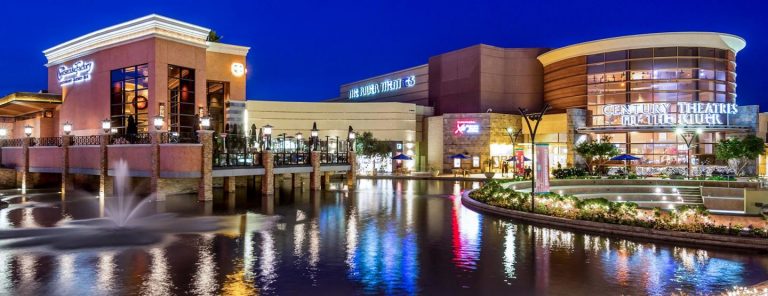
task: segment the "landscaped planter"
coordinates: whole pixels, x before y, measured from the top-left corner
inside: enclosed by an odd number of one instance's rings
[[[559,227],[604,234],[682,243],[698,245],[747,249],[763,251],[768,251],[768,239],[697,233],[677,231],[660,230],[649,228],[605,223],[589,221],[569,219],[513,210],[489,205],[475,200],[469,197],[470,191],[466,191],[462,196],[462,204],[473,210],[494,214],[516,219]]]

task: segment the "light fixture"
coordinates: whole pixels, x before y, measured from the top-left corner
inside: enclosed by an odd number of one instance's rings
[[[264,126],[263,127],[263,132],[265,136],[265,148],[267,151],[271,150],[271,142],[272,126],[268,124]]]
[[[24,128],[24,134],[28,137],[30,137],[32,135],[33,131],[33,127],[31,125],[27,124]]]
[[[164,123],[164,118],[160,115],[156,115],[158,116],[153,117],[153,125],[155,128],[155,129],[159,131],[163,127]]]
[[[295,136],[297,140],[302,141],[303,137],[303,134],[301,132],[297,132]]]
[[[507,133],[511,135],[513,132],[513,128],[511,127],[507,127],[506,130]]]
[[[203,130],[205,130],[209,128],[211,124],[211,117],[207,115],[200,117],[200,125]]]
[[[118,130],[116,127],[112,127],[110,130],[111,134],[117,134]]]
[[[677,133],[675,134],[682,135],[683,133],[683,129],[681,128],[677,128],[675,132]]]
[[[68,121],[63,124],[63,131],[65,135],[69,135],[72,131],[73,127],[72,123],[71,123]]]
[[[0,137],[5,137],[7,136],[7,132],[8,132],[6,128],[0,128]]]
[[[348,131],[348,132],[349,151],[354,151],[354,145],[356,137],[356,134],[350,124]]]
[[[231,67],[231,71],[234,76],[239,77],[243,76],[245,73],[245,66],[241,63],[232,63]]]
[[[111,128],[111,122],[109,119],[105,119],[103,120],[102,121],[102,128],[105,134],[107,134],[110,132]]]
[[[697,128],[696,130],[696,134],[702,134],[703,131],[702,128]]]
[[[263,127],[263,131],[265,135],[270,136],[272,133],[272,126],[268,124],[264,126]]]

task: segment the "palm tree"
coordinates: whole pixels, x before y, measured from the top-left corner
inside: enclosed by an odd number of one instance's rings
[[[220,40],[224,37],[219,35],[213,30],[211,30],[208,34],[206,41],[211,42],[220,42]]]

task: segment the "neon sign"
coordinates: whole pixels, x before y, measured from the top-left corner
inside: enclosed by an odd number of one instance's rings
[[[391,92],[399,90],[403,88],[409,88],[415,86],[416,82],[416,78],[414,74],[400,79],[388,79],[377,83],[373,83],[357,87],[350,89],[348,93],[349,99],[353,99],[363,97],[373,96],[378,94],[383,93]]]
[[[480,130],[480,126],[479,125],[476,121],[472,120],[458,120],[457,122],[456,120],[456,125],[454,131],[454,135],[474,134],[478,134]]]
[[[85,62],[81,60],[74,63],[69,67],[62,65],[58,68],[58,72],[57,75],[60,86],[83,82],[90,80],[94,64],[92,61]]]
[[[675,103],[651,103],[617,104],[607,105],[603,106],[603,115],[614,119],[617,115],[620,119],[621,125],[626,126],[681,125],[724,125],[723,115],[736,114],[738,111],[736,104],[721,103],[679,102]],[[607,118],[605,122],[614,122]]]

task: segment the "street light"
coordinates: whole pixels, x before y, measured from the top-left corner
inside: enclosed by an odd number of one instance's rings
[[[687,171],[688,179],[692,179],[692,173],[691,148],[697,145],[693,145],[693,141],[704,131],[700,128],[695,129],[695,131],[685,130],[679,126],[675,131],[677,135],[679,135],[684,141],[686,145],[687,149]]]
[[[109,131],[112,130],[112,122],[108,120],[110,119],[108,118],[103,118],[105,119],[101,121],[101,129],[103,129],[105,134],[109,134]]]
[[[516,132],[513,131],[515,130],[511,127],[507,127],[506,130],[507,133],[510,138],[512,145],[512,157],[515,157],[515,146],[518,139],[522,132],[522,128]],[[512,172],[512,176],[515,177],[515,170],[513,167]]]
[[[311,146],[312,144],[311,150],[316,152],[317,148],[319,132],[317,128],[316,122],[313,122],[313,126],[311,132]]]
[[[33,131],[33,127],[30,125],[28,124],[24,126],[24,134],[28,137],[30,137],[32,135]]]
[[[65,135],[70,135],[71,131],[72,133],[73,125],[68,121],[63,124],[63,131]]]
[[[295,137],[297,141],[296,151],[298,154],[301,150],[302,146],[303,134],[300,132],[299,132],[295,134]]]
[[[354,145],[356,137],[356,134],[350,124],[348,134],[348,141],[349,151],[354,151]]]
[[[153,117],[153,125],[157,131],[161,130],[164,124],[164,120],[163,116],[159,115],[157,115]]]
[[[210,127],[211,123],[211,118],[209,115],[205,115],[200,117],[200,125],[203,130],[207,130]]]
[[[6,128],[0,128],[0,138],[4,138],[6,137],[8,132]]]
[[[266,138],[265,143],[266,141],[265,149],[267,150],[271,150],[271,142],[272,126],[268,124],[264,126],[263,127],[263,131]]]
[[[535,162],[535,137],[540,123],[544,115],[550,108],[550,104],[545,104],[543,109],[537,113],[528,113],[526,109],[522,108],[519,108],[519,112],[525,120],[530,134],[531,140],[531,170],[532,174],[531,187],[531,212],[533,213],[535,209],[534,205],[535,187],[535,173],[536,169]],[[530,121],[535,121],[535,125],[533,128]]]

